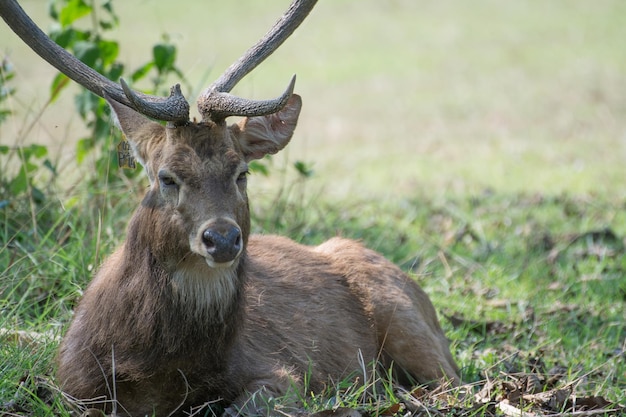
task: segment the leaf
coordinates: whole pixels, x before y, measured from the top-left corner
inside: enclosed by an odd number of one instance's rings
[[[32,156],[39,158],[44,157],[47,153],[47,148],[42,145],[33,144],[31,145],[18,148],[20,153],[23,165],[28,163],[28,162]]]
[[[9,58],[4,58],[0,65],[0,79],[3,83],[10,80],[14,78],[15,74],[13,66],[9,60],[7,59]]]
[[[172,68],[176,58],[176,48],[174,45],[161,43],[157,44],[153,47],[153,59],[159,73],[163,73],[168,71]]]
[[[313,175],[314,171],[312,168],[311,164],[301,161],[297,161],[294,163],[294,167],[302,177],[306,178],[310,178]]]
[[[55,2],[51,1],[49,2],[48,3],[48,14],[54,21],[58,21],[59,17],[57,10],[55,6]]]
[[[58,29],[54,29],[50,31],[49,36],[54,42],[60,46],[65,49],[69,47],[76,39],[76,30],[70,27],[68,28]]]
[[[69,83],[70,79],[63,74],[59,73],[54,78],[50,88],[50,103],[55,102],[61,92]]]
[[[265,163],[258,161],[251,161],[248,165],[248,167],[251,172],[258,173],[264,176],[268,176],[269,174],[269,169]]]
[[[83,119],[87,119],[87,115],[91,112],[95,112],[98,108],[99,98],[87,90],[83,90],[75,96],[75,102],[76,108]]]
[[[97,45],[99,52],[99,56],[102,61],[104,67],[106,67],[112,64],[118,56],[119,52],[119,45],[117,42],[113,41],[100,40]]]
[[[381,411],[379,415],[384,416],[393,416],[397,414],[401,411],[402,407],[402,403],[394,403],[385,409]]]
[[[57,171],[56,168],[49,159],[46,159],[43,164],[43,165],[51,171],[55,176],[57,175]]]
[[[575,402],[578,407],[584,407],[588,410],[605,409],[609,408],[616,409],[620,406],[609,401],[601,396],[582,396],[575,398]]]
[[[79,165],[81,164],[86,156],[93,147],[94,146],[92,138],[83,138],[78,141],[76,148],[76,159]]]
[[[113,28],[114,27],[113,23],[106,21],[102,21],[102,19],[99,23],[100,28],[104,30],[109,30]]]
[[[94,67],[97,60],[100,56],[101,51],[99,47],[94,42],[88,41],[79,41],[74,44],[74,55],[82,62],[90,67]]]
[[[149,62],[144,65],[136,70],[136,71],[132,73],[131,78],[132,81],[135,82],[145,77],[148,72],[154,67],[154,62]]]
[[[11,113],[10,111],[6,110],[0,110],[0,122],[4,121]]]
[[[95,139],[102,138],[110,136],[113,131],[114,137],[117,132],[116,130],[113,130],[109,120],[104,117],[98,117],[94,122],[92,126],[92,131],[95,135]],[[98,112],[100,115],[100,108]],[[106,106],[104,103],[102,106]]]
[[[9,188],[12,195],[16,196],[26,191],[28,187],[27,176],[26,170],[22,168],[19,172],[11,181],[9,185]]]
[[[71,24],[76,20],[89,14],[92,10],[91,6],[87,5],[83,0],[69,0],[65,7],[64,6],[59,15],[59,22],[63,28]]]
[[[124,70],[124,65],[118,62],[114,62],[110,67],[108,72],[106,74],[108,78],[117,82],[118,82],[122,75]]]
[[[570,396],[572,392],[571,389],[556,389],[538,393],[536,394],[531,394],[523,395],[524,401],[534,403],[541,406],[542,408],[557,411],[565,409]]]
[[[105,28],[106,27],[111,28],[118,25],[119,23],[119,19],[113,9],[112,0],[104,0],[101,4],[101,8],[106,11],[111,19],[111,21],[109,22],[101,21],[100,24],[104,26],[101,27]]]
[[[37,187],[33,186],[31,186],[31,194],[33,199],[35,203],[40,204],[44,202],[45,202],[46,198],[45,194]]]
[[[32,144],[30,147],[31,154],[37,158],[41,158],[47,155],[48,151],[47,147],[42,145]]]
[[[110,0],[106,0],[102,3],[101,7],[106,10],[109,14],[113,15],[114,14],[112,6],[112,1]]]

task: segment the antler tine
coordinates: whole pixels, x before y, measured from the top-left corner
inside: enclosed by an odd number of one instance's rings
[[[261,116],[277,112],[285,106],[292,94],[295,86],[296,76],[293,75],[287,88],[282,95],[274,99],[266,100],[252,100],[240,98],[225,92],[220,92],[213,90],[206,90],[198,100],[198,108],[200,113],[204,119],[210,119],[216,121],[222,120],[230,116],[246,116],[248,117]]]
[[[179,83],[172,86],[170,90],[170,96],[166,98],[152,96],[131,90],[124,80],[120,78],[120,83],[126,98],[132,103],[131,107],[140,113],[158,120],[172,122],[176,125],[186,124],[189,120],[189,104],[183,95]]]
[[[249,100],[236,97],[228,94],[237,83],[269,56],[287,39],[304,20],[316,4],[318,0],[294,0],[289,8],[285,13],[274,25],[262,39],[253,46],[240,58],[229,67],[218,80],[211,84],[198,98],[198,108],[201,115],[206,119],[219,120],[231,115],[248,116],[258,116],[272,113],[283,107],[293,92],[293,85],[295,81],[294,75],[287,90],[278,98],[271,100]]]
[[[52,41],[27,15],[16,0],[0,0],[0,14],[7,24],[33,51],[68,77],[102,98],[105,94],[116,101],[130,107],[147,116],[158,120],[169,121],[179,124],[189,121],[189,105],[182,95],[179,86],[172,87],[172,94],[166,98],[150,96],[140,93],[134,93],[127,86],[123,89],[118,85],[95,71],[86,65]]]

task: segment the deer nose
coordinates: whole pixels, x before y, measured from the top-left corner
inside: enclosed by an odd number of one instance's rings
[[[219,263],[224,263],[232,261],[240,254],[243,245],[241,231],[238,226],[230,224],[224,224],[222,225],[215,225],[205,229],[202,235],[202,241],[205,246],[207,253],[212,257],[214,262]]]

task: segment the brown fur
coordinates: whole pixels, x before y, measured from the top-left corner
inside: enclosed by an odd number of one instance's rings
[[[249,213],[243,172],[248,161],[282,150],[292,136],[301,106],[300,98],[294,95],[282,111],[268,116],[248,118],[233,126],[209,122],[168,129],[137,115],[133,110],[111,101],[121,127],[147,171],[152,185],[129,223],[127,240],[101,267],[83,297],[59,351],[57,378],[65,391],[79,399],[107,398],[106,410],[134,416],[181,414],[207,402],[222,399],[224,404],[254,412],[259,405],[250,399],[283,395],[304,389],[305,375],[310,374],[308,390],[317,391],[360,370],[359,355],[367,362],[379,360],[389,367],[392,361],[420,382],[430,383],[444,377],[459,382],[458,372],[433,307],[426,294],[411,279],[383,257],[353,241],[335,238],[317,247],[307,247],[277,236],[250,236]],[[203,232],[218,224],[241,229],[243,248],[232,261],[216,263],[208,252]]]

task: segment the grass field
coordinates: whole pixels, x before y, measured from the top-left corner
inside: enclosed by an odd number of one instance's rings
[[[304,108],[296,134],[284,156],[274,158],[270,177],[255,176],[249,183],[256,232],[284,234],[311,245],[337,234],[360,239],[410,272],[431,296],[452,344],[452,350],[475,396],[461,402],[444,392],[399,392],[358,402],[343,387],[323,398],[310,398],[312,411],[338,407],[366,409],[372,414],[468,415],[566,415],[572,413],[620,415],[618,404],[626,405],[626,47],[626,2],[574,0],[501,2],[335,0],[320,2],[308,20],[282,48],[237,87],[235,94],[253,98],[275,97],[294,72],[298,75],[296,91],[304,97]],[[146,184],[120,181],[113,187],[93,177],[93,166],[75,164],[75,140],[85,131],[73,110],[71,91],[49,106],[45,102],[54,73],[0,24],[0,47],[15,66],[14,95],[7,103],[13,115],[0,126],[0,145],[44,144],[61,164],[59,178],[49,187],[43,203],[1,194],[0,225],[0,327],[7,331],[0,343],[0,415],[45,415],[69,413],[50,379],[57,340],[71,317],[71,310],[96,267],[124,238],[124,227]],[[287,5],[288,1],[202,2],[115,1],[120,20],[121,57],[131,67],[139,65],[162,33],[168,33],[180,48],[179,64],[194,87],[186,96],[191,99],[266,30]],[[37,0],[23,0],[23,7],[46,29],[46,7]],[[304,160],[315,168],[312,178],[298,178],[289,162]],[[3,176],[14,170],[15,157],[0,155]],[[18,331],[38,332],[39,340]]]

